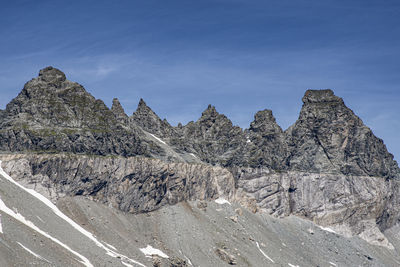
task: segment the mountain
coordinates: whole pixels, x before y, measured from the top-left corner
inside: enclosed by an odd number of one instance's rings
[[[129,117],[117,99],[113,99],[111,110],[100,100],[96,99],[79,84],[68,80],[63,72],[52,66],[39,71],[39,76],[26,83],[19,95],[0,111],[0,157],[2,170],[0,177],[1,220],[0,227],[0,266],[36,264],[54,266],[94,265],[99,266],[211,266],[235,265],[244,266],[295,265],[306,266],[398,266],[400,259],[400,238],[396,233],[400,219],[400,169],[385,145],[332,90],[307,90],[303,98],[303,105],[298,120],[284,132],[276,122],[271,110],[258,111],[248,129],[241,129],[210,104],[197,120],[175,127],[160,118],[141,98],[135,112]],[[34,237],[24,239],[22,233]],[[53,254],[51,246],[58,246]]]

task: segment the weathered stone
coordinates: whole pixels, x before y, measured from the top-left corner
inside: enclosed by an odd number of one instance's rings
[[[187,267],[188,265],[186,261],[186,260],[180,258],[175,256],[176,257],[172,257],[169,261],[170,261],[170,267]]]
[[[131,158],[69,155],[6,155],[0,156],[3,163],[3,168],[12,176],[39,190],[50,198],[55,200],[60,196],[86,196],[103,203],[108,203],[122,211],[134,213],[147,212],[157,209],[167,204],[171,205],[186,200],[211,200],[223,196],[229,199],[234,198],[234,179],[230,172],[222,168],[202,164],[168,163],[155,159],[135,157]]]
[[[326,173],[341,173],[345,175],[366,175],[389,178],[400,178],[400,171],[398,166],[392,155],[388,152],[382,140],[376,137],[351,110],[345,106],[342,99],[334,95],[331,90],[308,90],[303,98],[304,103],[298,121],[285,132],[289,150],[289,155],[287,159],[289,170],[298,170],[307,172]]]
[[[155,112],[149,107],[147,105],[143,99],[140,99],[137,109],[130,118],[133,123],[141,127],[146,131],[155,135],[162,138],[168,138],[177,134],[174,129],[165,119],[161,120]]]
[[[115,117],[119,122],[124,124],[128,124],[129,117],[126,114],[122,106],[117,98],[114,98],[113,101],[111,110]]]
[[[227,252],[227,251],[221,248],[217,248],[215,251],[215,252],[220,258],[222,260],[231,265],[236,265],[237,263],[236,258],[232,255]]]
[[[198,201],[197,204],[197,208],[202,209],[200,210],[206,211],[207,206],[207,202],[203,201]]]
[[[8,104],[0,122],[0,150],[8,151],[68,152],[85,154],[108,155],[112,154],[128,156],[139,155],[150,155],[152,150],[157,150],[156,145],[151,147],[140,137],[140,129],[128,126],[119,121],[101,100],[97,100],[91,95],[79,84],[66,80],[65,76],[60,70],[48,67],[40,71],[39,77],[26,83],[21,93]]]

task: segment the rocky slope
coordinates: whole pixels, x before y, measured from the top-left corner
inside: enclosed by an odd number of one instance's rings
[[[383,232],[398,224],[400,216],[400,169],[382,141],[330,90],[308,90],[303,97],[303,105],[298,120],[284,132],[277,124],[271,110],[258,111],[248,129],[241,129],[210,105],[197,121],[173,127],[166,120],[162,120],[141,99],[136,111],[128,118],[118,100],[114,99],[111,109],[88,93],[81,85],[68,81],[60,70],[49,67],[40,71],[39,76],[28,82],[19,95],[8,104],[6,110],[0,112],[0,149],[2,153],[3,167],[22,184],[34,188],[55,201],[67,196],[83,196],[114,207],[125,212],[136,213],[153,211],[165,206],[188,200],[212,200],[221,196],[239,203],[253,211],[262,211],[280,217],[295,215],[335,229],[339,233],[347,236],[358,235],[369,242],[389,248],[393,246]]]
[[[398,245],[392,250],[369,244],[356,237],[344,238],[327,229],[323,229],[309,221],[293,216],[278,219],[263,213],[252,213],[234,203],[219,204],[213,201],[199,201],[181,202],[176,205],[167,205],[153,212],[136,214],[127,213],[80,196],[71,198],[65,197],[58,200],[57,207],[49,206],[13,183],[0,174],[0,226],[0,266],[101,266],[112,267],[135,266],[185,267],[192,266],[245,266],[253,267],[270,266],[398,266],[400,260],[398,226],[387,232],[391,243]],[[23,224],[25,218],[29,223]]]

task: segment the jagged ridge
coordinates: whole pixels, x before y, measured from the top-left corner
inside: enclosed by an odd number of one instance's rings
[[[400,169],[384,144],[331,90],[308,90],[303,97],[303,105],[298,120],[287,131],[282,131],[270,110],[258,111],[248,129],[243,130],[210,105],[197,121],[175,127],[163,120],[141,99],[137,109],[131,117],[127,116],[118,100],[114,98],[111,111],[101,100],[97,100],[78,84],[68,81],[62,71],[49,67],[40,71],[39,76],[27,83],[21,93],[7,105],[6,110],[0,112],[0,149],[4,152],[16,151],[67,152],[96,155],[143,156],[164,159],[155,163],[151,161],[119,158],[111,163],[107,157],[90,160],[79,157],[60,165],[58,161],[66,159],[57,157],[41,160],[27,156],[19,165],[29,164],[32,174],[25,178],[24,173],[14,175],[30,182],[36,182],[32,177],[40,178],[37,182],[68,195],[86,195],[103,202],[112,203],[122,211],[141,212],[156,209],[161,206],[192,198],[214,198],[221,194],[235,193],[236,200],[254,208],[253,204],[270,213],[279,216],[294,214],[313,220],[323,225],[333,225],[347,233],[358,234],[365,239],[381,245],[390,246],[380,232],[399,222]],[[208,184],[206,180],[216,176],[207,172],[197,177],[193,170],[198,171],[207,168],[207,164],[226,166],[232,175],[228,188],[221,191],[221,185],[217,183]],[[127,179],[115,177],[100,165],[131,173]],[[194,167],[189,164],[168,165],[165,161],[202,163]],[[80,169],[72,164],[84,160],[83,168],[74,174],[70,173],[71,169]],[[185,186],[189,180],[194,186]]]

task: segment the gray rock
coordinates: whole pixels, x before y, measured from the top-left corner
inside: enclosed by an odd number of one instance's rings
[[[225,169],[202,164],[168,163],[154,159],[134,157],[133,158],[65,155],[41,155],[33,154],[29,155],[15,154],[14,155],[2,156],[3,168],[16,179],[23,181],[27,186],[34,187],[55,201],[60,196],[85,196],[102,203],[107,203],[120,210],[132,213],[149,212],[168,204],[172,205],[185,200],[211,200],[222,196],[232,200],[234,196],[234,180],[232,174]]]
[[[176,136],[177,134],[173,128],[165,119],[161,120],[155,112],[149,107],[147,105],[143,99],[140,99],[137,109],[130,118],[133,123],[139,126],[146,131],[155,135],[162,138],[168,138],[172,136]]]
[[[232,122],[224,115],[218,113],[213,106],[209,105],[207,109],[203,112],[201,117],[195,122],[191,122],[181,128],[182,136],[184,137],[174,139],[170,141],[171,145],[174,146],[179,150],[194,153],[204,162],[216,165],[229,166],[233,164],[237,158],[233,155],[239,155],[245,145],[245,137],[241,128],[237,126],[233,126]],[[238,159],[238,163],[243,160]]]
[[[230,254],[225,250],[221,248],[217,248],[215,251],[215,252],[221,260],[222,260],[231,265],[236,265],[237,263],[236,258],[232,255]]]
[[[117,120],[121,123],[127,125],[129,120],[129,118],[126,114],[122,106],[117,98],[114,98],[113,101],[112,105],[111,110]]]
[[[250,125],[250,129],[246,130],[247,138],[247,150],[249,154],[248,159],[249,157],[248,163],[242,165],[247,165],[253,167],[260,167],[262,166],[272,168],[276,170],[281,170],[286,168],[285,163],[287,156],[287,147],[284,134],[280,126],[276,122],[271,110],[264,110],[256,113],[254,120]]]
[[[175,256],[176,257],[172,257],[169,261],[170,261],[170,267],[187,267],[188,265],[186,261],[186,260],[180,258]]]
[[[139,128],[129,127],[118,120],[102,101],[96,99],[91,95],[79,84],[66,80],[65,76],[61,71],[51,67],[48,67],[40,71],[39,77],[26,83],[21,93],[8,104],[1,117],[0,126],[0,151],[27,151],[66,152],[102,155],[122,155],[126,156],[139,155],[151,155],[153,148],[141,140]]]
[[[366,175],[389,178],[400,178],[400,171],[396,161],[394,161],[393,156],[387,150],[382,140],[376,137],[369,128],[365,126],[361,120],[350,109],[346,107],[342,99],[334,95],[331,90],[308,90],[303,98],[303,106],[299,118],[294,125],[289,128],[285,133],[289,149],[289,155],[287,159],[289,170],[296,170],[320,173],[341,173],[347,175]]]
[[[387,180],[380,177],[362,176],[346,176],[342,174],[330,174],[299,172],[276,172],[266,169],[247,169],[241,169],[239,180],[239,196],[243,193],[256,199],[258,206],[270,214],[280,217],[294,215],[306,218],[320,225],[331,227],[337,232],[347,236],[358,235],[370,242],[383,246],[390,247],[387,240],[381,232],[395,225],[400,220],[400,199],[399,180]]]

